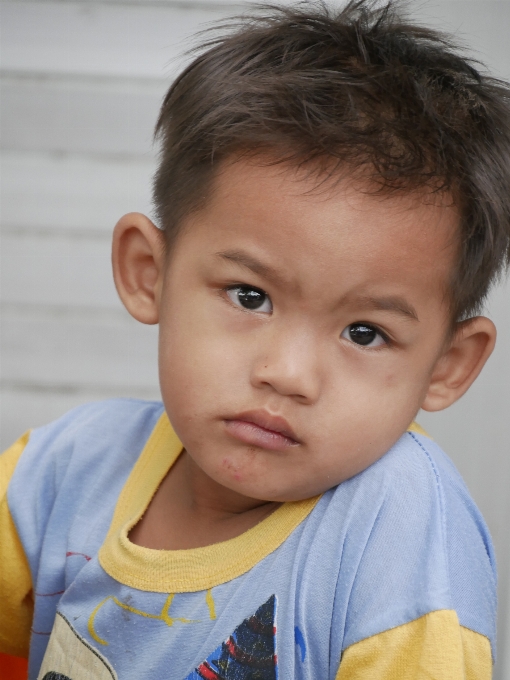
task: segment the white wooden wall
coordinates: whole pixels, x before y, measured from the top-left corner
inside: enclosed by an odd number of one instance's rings
[[[155,165],[151,136],[161,98],[182,62],[182,53],[190,44],[189,36],[202,25],[240,9],[228,0],[42,0],[34,1],[0,2],[1,120],[1,445],[7,445],[29,427],[43,424],[82,402],[118,395],[158,398],[156,359],[156,329],[133,322],[117,300],[110,273],[109,256],[111,230],[119,216],[133,210],[150,213],[150,179]],[[448,411],[440,414],[423,414],[421,421],[455,460],[486,517],[495,540],[500,568],[501,592],[498,680],[510,679],[510,545],[510,287],[502,285],[494,293],[488,310],[500,329],[499,345],[485,372],[468,395]],[[412,6],[417,17],[463,35],[468,45],[500,76],[510,78],[510,1],[500,0],[421,0]]]

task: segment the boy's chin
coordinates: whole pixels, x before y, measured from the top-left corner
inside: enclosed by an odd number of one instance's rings
[[[234,480],[230,478],[218,479],[214,479],[231,492],[250,500],[262,503],[276,503],[297,502],[317,497],[337,484],[329,485],[325,482],[321,483],[291,486],[287,480],[281,480],[281,484],[275,483],[274,477],[270,483],[266,483],[262,480],[255,481],[241,478]]]

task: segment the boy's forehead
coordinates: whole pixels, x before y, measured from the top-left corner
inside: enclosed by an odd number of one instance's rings
[[[274,235],[274,228],[280,226],[282,235],[295,230],[304,239],[308,234],[313,241],[342,229],[345,237],[350,234],[361,236],[366,227],[373,226],[372,234],[395,241],[395,248],[413,245],[418,248],[437,246],[441,251],[448,250],[456,251],[458,246],[459,215],[450,194],[423,187],[412,190],[385,191],[372,180],[357,173],[352,175],[346,167],[326,176],[314,167],[295,166],[289,163],[272,163],[270,158],[236,160],[223,165],[214,180],[209,199],[205,206],[208,223],[214,228],[215,217],[223,224],[226,218],[233,229],[249,223],[254,233],[264,232],[268,227]]]

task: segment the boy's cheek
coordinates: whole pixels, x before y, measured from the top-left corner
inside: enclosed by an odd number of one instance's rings
[[[241,361],[238,353],[232,345],[219,341],[208,334],[201,338],[190,338],[185,342],[179,343],[171,342],[160,344],[160,379],[162,391],[169,393],[175,391],[180,394],[184,392],[189,393],[189,397],[200,402],[207,402],[211,397],[217,398],[224,391],[238,390],[240,384],[248,380],[248,366],[246,361]]]

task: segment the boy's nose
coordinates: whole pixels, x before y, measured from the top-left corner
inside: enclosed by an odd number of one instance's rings
[[[318,400],[320,389],[319,348],[312,338],[305,334],[299,335],[294,334],[291,339],[288,334],[279,335],[273,334],[267,341],[263,351],[259,355],[253,365],[251,380],[254,387],[270,386],[281,395],[292,397],[304,403],[313,403]]]

